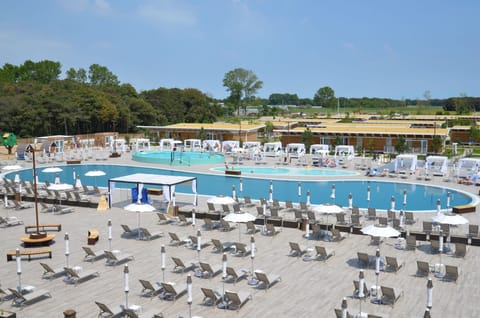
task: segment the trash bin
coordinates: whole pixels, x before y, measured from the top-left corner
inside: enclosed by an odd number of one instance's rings
[[[64,318],[76,318],[76,311],[72,309],[68,309],[63,312],[64,316]]]

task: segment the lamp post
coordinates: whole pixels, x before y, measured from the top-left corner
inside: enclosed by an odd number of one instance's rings
[[[196,219],[196,210],[195,205],[192,209],[192,224],[193,230],[195,233]]]
[[[166,265],[165,267],[166,256],[165,245],[162,245],[161,248],[161,262],[162,278],[162,282],[165,282],[165,271]]]
[[[108,226],[108,235],[109,247],[109,251],[113,250],[112,249],[111,247],[112,239],[112,224],[111,219],[109,219],[107,224]]]
[[[125,301],[125,309],[128,309],[128,302],[129,284],[129,273],[128,264],[125,264],[124,269],[124,283]]]
[[[344,297],[341,304],[342,318],[348,318],[347,311],[347,301],[346,297]]]
[[[197,232],[197,245],[196,247],[198,255],[198,261],[200,262],[201,243],[201,233],[199,229]]]

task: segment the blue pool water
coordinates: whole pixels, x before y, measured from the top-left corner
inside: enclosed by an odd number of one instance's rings
[[[153,152],[134,152],[132,155],[132,159],[136,161],[148,163],[154,163],[167,164],[181,166],[187,166],[201,164],[222,164],[225,162],[225,158],[223,154],[216,153],[202,152],[194,152],[172,151],[155,151]]]
[[[243,193],[240,193],[240,178],[236,176],[215,175],[144,167],[113,165],[66,165],[60,167],[64,170],[59,173],[62,182],[73,184],[73,172],[80,176],[83,184],[107,187],[108,179],[135,173],[145,173],[169,175],[194,176],[198,178],[197,186],[199,195],[232,195],[232,186],[236,186],[236,193],[241,197],[248,194],[252,199],[269,198],[270,179],[273,181],[273,197],[281,201],[290,200],[294,202],[306,201],[306,192],[311,191],[311,204],[317,204],[331,202],[344,206],[348,206],[348,196],[350,192],[353,197],[353,205],[365,208],[369,206],[384,210],[389,209],[392,194],[395,198],[397,210],[403,208],[403,192],[407,191],[407,211],[429,211],[436,210],[436,200],[441,199],[442,210],[446,208],[447,192],[451,193],[450,206],[469,204],[474,200],[473,196],[453,189],[415,184],[381,181],[361,180],[301,181],[301,197],[298,196],[298,182],[271,178],[264,179],[242,176]],[[45,180],[53,182],[55,178],[55,173],[43,173],[39,167],[38,172],[39,183]],[[31,168],[19,172],[21,180],[33,180]],[[103,170],[107,176],[93,177],[86,177],[85,173],[91,170]],[[181,185],[175,189],[180,193],[192,193],[191,186]],[[335,185],[335,200],[331,199],[332,185]],[[370,186],[371,193],[370,202],[367,201],[367,190]],[[5,176],[13,180],[15,173],[10,173]],[[118,184],[117,187],[128,187],[132,185]]]
[[[342,177],[358,175],[358,173],[352,171],[337,169],[330,169],[313,167],[297,168],[273,167],[240,166],[233,166],[234,170],[238,170],[241,171],[242,175],[278,175],[301,176],[344,176]],[[224,172],[226,168],[224,167],[211,168],[211,171]],[[230,170],[232,167],[229,167]]]

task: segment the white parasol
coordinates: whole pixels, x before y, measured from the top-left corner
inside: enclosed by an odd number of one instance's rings
[[[435,222],[443,224],[456,225],[461,225],[469,223],[468,219],[460,215],[453,213],[439,213],[431,219]]]
[[[103,176],[107,174],[103,171],[99,170],[92,170],[87,172],[86,171],[85,176],[92,177],[94,177],[94,184],[96,187],[96,177],[101,176]]]
[[[140,214],[146,212],[151,212],[155,211],[155,207],[149,204],[139,203],[132,203],[124,207],[124,210],[131,212],[135,212],[137,213],[138,233],[138,238],[140,239],[141,232],[139,228],[140,228]]]
[[[247,222],[256,220],[255,216],[249,213],[245,212],[237,212],[233,213],[230,213],[226,215],[223,219],[228,222],[239,223],[245,223]],[[240,228],[239,226],[239,242],[241,238]]]
[[[22,169],[23,167],[19,165],[8,165],[1,168],[1,169],[5,171],[12,171]]]
[[[73,185],[64,183],[56,183],[52,184],[49,184],[51,185],[47,187],[48,190],[57,191],[68,191],[73,189]],[[61,204],[61,196],[58,197],[59,203],[60,206]]]
[[[339,213],[344,212],[344,209],[338,205],[332,204],[319,204],[321,205],[316,205],[312,207],[312,211],[322,214],[326,214],[327,216],[327,224],[328,222],[328,216],[331,214],[335,214]]]
[[[45,173],[57,173],[63,171],[61,168],[57,167],[50,167],[43,169],[42,172]]]
[[[333,214],[340,213],[344,211],[344,209],[338,205],[332,204],[322,204],[318,205],[312,206],[312,210],[315,212],[317,212],[323,214]]]
[[[210,198],[206,201],[209,203],[221,205],[224,204],[233,204],[237,202],[231,197],[229,196],[215,196]]]
[[[373,224],[365,227],[361,229],[361,232],[367,235],[373,236],[376,237],[398,237],[401,233],[392,227],[387,225],[377,224]]]

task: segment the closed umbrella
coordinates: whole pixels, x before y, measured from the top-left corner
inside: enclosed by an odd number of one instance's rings
[[[335,193],[336,191],[334,183],[332,186],[331,192],[331,196],[330,196],[333,202],[335,201],[336,193]]]
[[[252,276],[248,283],[250,285],[256,285],[258,282],[254,274],[254,267],[255,249],[255,240],[253,235],[251,235],[250,243],[251,257],[252,267],[251,274]]]
[[[391,211],[395,211],[395,198],[392,194],[391,200],[391,204],[390,209]]]
[[[232,185],[232,197],[235,201],[236,199],[236,190],[235,185]]]
[[[22,292],[21,281],[22,268],[21,263],[21,258],[20,251],[17,247],[16,252],[16,269],[18,277],[18,285],[17,289],[20,293]]]
[[[352,193],[349,193],[348,198],[349,209],[352,209],[353,207],[353,197]]]
[[[371,196],[371,190],[370,186],[368,186],[367,191],[367,204],[369,208]]]
[[[306,196],[306,202],[307,206],[310,206],[311,204],[311,196],[310,191],[307,191]]]
[[[432,308],[433,302],[433,285],[432,278],[428,278],[427,287],[427,308],[430,309]]]
[[[108,228],[108,235],[109,247],[109,251],[111,251],[112,234],[112,223],[110,219],[109,219],[107,224]]]
[[[192,279],[191,274],[188,274],[187,277],[187,302],[189,306],[189,317],[193,317],[191,315],[191,306],[193,301],[192,286]]]
[[[301,197],[302,193],[302,186],[300,182],[298,182],[297,189],[298,201],[300,202]]]
[[[406,209],[407,201],[407,192],[408,191],[404,190],[403,195],[403,202],[404,210]]]
[[[162,278],[162,282],[165,282],[165,277],[164,279],[165,274],[166,262],[166,256],[165,245],[162,244],[161,249],[161,262]]]
[[[67,269],[69,266],[69,253],[70,255],[69,248],[69,237],[68,233],[65,233],[64,239],[65,243],[65,250],[66,264]]]
[[[347,301],[346,297],[344,297],[341,304],[341,308],[342,318],[348,318],[347,309]]]
[[[125,264],[124,269],[124,283],[125,301],[125,308],[128,309],[128,302],[129,284],[129,271],[128,264]]]

